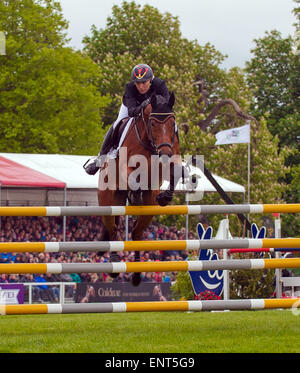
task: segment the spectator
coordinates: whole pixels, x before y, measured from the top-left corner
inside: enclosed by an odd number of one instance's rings
[[[51,291],[49,291],[49,289],[48,285],[40,285],[38,286],[39,292],[38,296],[39,294],[38,302],[44,302],[44,299],[47,298],[51,301],[49,302],[54,302],[54,297]],[[47,282],[43,274],[39,274],[34,277],[34,282],[40,283]]]
[[[63,223],[62,217],[2,217],[2,233],[0,238],[0,242],[53,241],[63,241],[62,231]],[[109,253],[84,252],[84,254],[75,252],[70,252],[60,253],[0,253],[0,263],[77,263],[81,262],[94,263],[101,263],[109,261]],[[104,227],[102,222],[101,217],[67,217],[66,241],[97,241],[101,240]],[[169,227],[159,224],[154,221],[144,232],[144,240],[172,240],[185,239],[185,228],[178,229],[174,226]],[[131,274],[120,274],[116,279],[112,279],[108,274],[103,273],[93,276],[86,274],[62,274],[58,276],[60,281],[67,282],[89,281],[104,282],[125,282],[130,280]],[[148,252],[141,251],[141,261],[170,260],[185,260],[189,254],[188,250],[182,251],[173,251],[169,252],[156,250]],[[125,217],[121,216],[119,222],[118,239],[125,240]],[[146,281],[164,281],[164,276],[152,274],[147,274],[142,277]],[[121,261],[135,261],[134,256],[134,251],[120,253]],[[20,281],[24,280],[24,276],[17,277],[4,275],[0,281]],[[129,239],[132,239],[131,232],[133,227],[134,221],[130,216],[128,220],[129,232]],[[193,232],[189,232],[188,238],[193,240],[195,236]],[[54,299],[56,300],[58,293],[55,289]],[[175,276],[172,274],[168,277],[172,280]]]
[[[60,290],[59,286],[55,285],[50,285],[47,293],[48,294],[50,299],[52,300],[52,299],[57,303],[59,302],[60,296]],[[55,274],[48,273],[45,275],[45,279],[47,283],[52,282],[60,282],[60,280],[59,276]]]
[[[8,276],[5,274],[1,274],[0,277],[0,283],[8,283]]]

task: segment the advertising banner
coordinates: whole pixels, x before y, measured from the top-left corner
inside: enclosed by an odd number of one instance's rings
[[[7,283],[9,284],[0,284],[0,304],[12,304],[10,305],[17,304],[23,304],[24,302],[24,285],[22,284],[11,284]]]
[[[78,283],[76,286],[75,302],[78,303],[105,302],[115,302],[148,301],[166,301],[171,300],[170,282],[162,283],[142,282],[138,287],[134,287],[130,282],[122,283]]]

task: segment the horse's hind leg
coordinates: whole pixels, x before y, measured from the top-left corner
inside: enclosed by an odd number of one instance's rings
[[[111,191],[103,191],[105,192],[100,191],[98,194],[99,205],[104,206],[115,206],[113,205],[120,206],[125,205],[126,201],[126,192],[122,192],[118,191],[117,192]],[[103,216],[102,221],[105,229],[104,234],[102,240],[109,241],[115,241],[119,240],[118,233],[118,226],[119,216]],[[110,252],[110,262],[120,262],[120,257],[117,252]],[[109,277],[115,278],[119,276],[119,273],[111,273]]]
[[[117,239],[117,225],[115,221],[116,220],[114,216],[103,216],[102,218],[104,226],[105,226],[105,230],[103,238],[104,241],[116,241]],[[110,261],[113,262],[120,262],[120,257],[118,253],[113,251],[114,252],[110,252]],[[110,277],[115,278],[119,276],[119,273],[109,273]]]
[[[152,219],[152,216],[139,216],[135,223],[132,233],[132,239],[135,240],[141,240],[143,236],[144,229],[149,226],[150,223]],[[141,273],[137,272],[136,272],[132,274],[131,281],[133,285],[133,286],[137,286],[140,284],[141,280]],[[138,262],[140,261],[140,251],[135,251],[135,261]]]

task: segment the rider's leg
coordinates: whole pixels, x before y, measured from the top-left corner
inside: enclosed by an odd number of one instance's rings
[[[109,129],[103,141],[99,155],[106,155],[109,151],[111,147],[112,146],[116,144],[112,144],[113,134],[114,136],[114,131],[118,123],[123,119],[127,117],[128,117],[128,108],[124,105],[122,104],[120,109],[119,114],[117,119]]]
[[[128,117],[128,108],[124,105],[122,104],[120,108],[119,113],[117,120],[113,123],[106,134],[101,147],[98,157],[104,155],[106,155],[109,151],[112,145],[112,141],[114,133],[114,131],[118,123],[123,119],[127,117]],[[95,160],[86,167],[85,166],[85,171],[90,175],[95,175],[96,173],[99,169],[100,168],[98,164],[98,158],[95,159]]]

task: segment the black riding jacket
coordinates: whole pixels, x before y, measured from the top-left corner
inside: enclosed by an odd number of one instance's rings
[[[167,87],[164,81],[156,77],[155,76],[151,83],[150,89],[143,95],[139,93],[133,81],[125,85],[126,87],[125,92],[123,96],[123,103],[128,109],[128,116],[132,117],[136,116],[140,111],[142,102],[149,98],[153,94],[161,95],[162,96],[169,100],[169,92]]]

